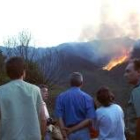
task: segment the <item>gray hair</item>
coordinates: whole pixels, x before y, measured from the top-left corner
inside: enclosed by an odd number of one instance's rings
[[[70,76],[70,82],[71,86],[77,86],[78,87],[82,85],[83,81],[83,77],[81,73],[79,72],[73,72]]]

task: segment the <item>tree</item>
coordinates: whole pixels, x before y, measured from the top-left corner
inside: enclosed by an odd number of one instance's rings
[[[17,37],[11,37],[4,41],[4,45],[6,46],[7,53],[6,53],[8,58],[12,56],[19,56],[23,57],[26,61],[28,65],[27,76],[26,80],[32,83],[38,83],[47,84],[49,88],[55,87],[54,86],[54,85],[59,83],[62,72],[61,68],[62,62],[62,60],[60,56],[60,52],[55,48],[47,48],[43,53],[39,54],[39,50],[34,47],[31,47],[30,44],[32,37],[30,32],[24,30],[18,34]]]
[[[1,49],[0,52],[0,85],[1,85],[7,82],[9,79],[6,75],[5,69],[4,64],[5,66],[4,62],[6,58],[2,53]]]
[[[19,33],[16,37],[12,37],[6,38],[8,39],[4,41],[4,45],[7,49],[6,52],[7,50],[7,55],[8,57],[15,56],[20,56],[24,58],[24,59],[28,61],[29,60],[33,60],[35,56],[36,52],[35,47],[30,47],[30,45],[32,38],[31,33],[25,30],[24,30],[20,32]]]
[[[62,72],[62,68],[61,66],[63,65],[60,52],[56,49],[58,48],[47,48],[44,54],[40,60],[39,61],[39,65],[43,74],[46,78],[44,82],[50,89],[54,88],[54,86],[60,83],[61,80],[62,82],[61,78],[63,73]]]
[[[39,84],[43,84],[45,80],[44,81],[44,76],[39,67],[37,63],[35,62],[29,61],[27,62],[28,66],[27,64],[26,78],[25,81],[27,81],[34,84],[39,85]]]
[[[24,30],[20,32],[17,36],[18,37],[12,37],[8,38],[5,42],[4,40],[4,45],[5,45],[7,49],[5,50],[7,51],[6,53],[8,58],[14,56],[18,56],[23,57],[26,62],[28,67],[27,68],[27,73],[26,71],[27,75],[26,73],[27,76],[25,80],[31,83],[36,84],[42,84],[42,83],[44,80],[45,82],[44,77],[36,61],[35,54],[36,56],[36,51],[35,47],[31,47],[30,44],[32,37],[31,38],[31,33],[27,31]]]

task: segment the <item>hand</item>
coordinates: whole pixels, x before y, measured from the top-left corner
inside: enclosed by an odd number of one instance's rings
[[[63,130],[65,130],[67,134],[68,135],[73,132],[72,128],[70,128],[64,127]]]
[[[62,137],[63,135],[63,140],[67,140],[67,133],[65,129],[61,129]]]

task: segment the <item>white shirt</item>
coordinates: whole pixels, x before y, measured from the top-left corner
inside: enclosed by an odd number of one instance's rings
[[[46,118],[46,119],[50,118],[50,116],[45,102],[43,101],[44,110]],[[53,125],[50,124],[47,128],[47,132],[48,131],[52,132],[53,128]]]
[[[44,110],[46,118],[47,120],[50,116],[45,102],[43,101]]]
[[[98,139],[101,140],[126,140],[124,133],[124,126],[125,128],[124,121],[124,115],[122,110],[120,106],[116,104],[113,104],[107,107],[103,107],[103,106],[99,108],[96,110],[97,118],[97,128],[99,131],[99,135]]]

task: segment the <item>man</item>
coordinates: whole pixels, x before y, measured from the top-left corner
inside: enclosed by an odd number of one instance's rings
[[[72,133],[67,136],[66,132],[65,127],[69,128],[77,125],[81,122],[87,119],[94,119],[95,117],[95,112],[93,98],[86,93],[81,90],[80,88],[82,87],[83,81],[83,77],[81,73],[77,72],[73,72],[71,75],[70,79],[70,83],[71,87],[70,89],[60,94],[57,99],[56,104],[55,113],[56,111],[56,116],[59,121],[60,127],[63,137],[64,140],[68,138],[70,140],[90,140],[89,130],[88,127],[82,128],[84,129],[79,129],[79,130]]]
[[[41,131],[43,136],[45,133],[46,127],[45,123],[46,124],[44,112],[42,104],[42,99],[40,91],[40,89],[36,86],[23,81],[23,78],[24,80],[26,74],[25,70],[26,68],[25,63],[23,59],[19,57],[14,57],[10,59],[9,59],[6,64],[6,70],[7,74],[11,80],[10,82],[2,86],[0,86],[0,112],[1,116],[0,121],[0,139],[3,140],[41,140]]]
[[[134,87],[130,96],[130,99],[128,103],[127,116],[128,114],[127,118],[128,124],[127,123],[128,131],[128,136],[130,140],[140,140],[140,59],[135,59],[131,60],[127,66],[125,71],[125,75],[129,84],[133,85],[133,87]]]

